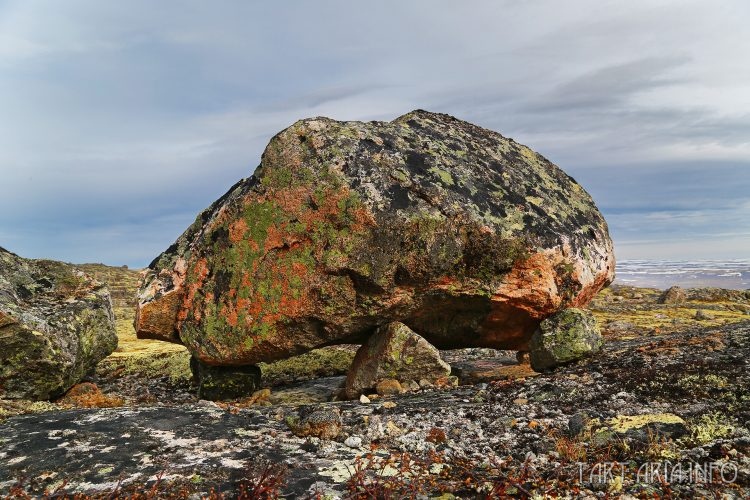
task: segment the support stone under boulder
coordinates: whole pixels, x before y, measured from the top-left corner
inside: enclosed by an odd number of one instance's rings
[[[599,351],[603,343],[603,339],[593,315],[588,311],[575,308],[569,308],[543,321],[532,337],[529,346],[530,350],[529,355],[532,368],[536,371],[547,371],[561,365],[587,357]]]
[[[431,382],[450,375],[451,367],[441,359],[439,351],[405,325],[398,322],[393,322],[378,329],[358,351],[347,376],[345,391],[347,398],[352,399],[367,391],[375,392],[379,383],[389,380],[398,381],[403,386],[408,386],[410,381],[418,383],[421,379]]]
[[[106,287],[71,265],[55,261],[24,259],[0,247],[0,398],[46,400],[63,394],[96,366],[98,362],[114,351],[117,346],[114,318],[109,293]]]
[[[209,366],[192,357],[189,364],[198,388],[198,398],[212,400],[227,400],[238,399],[250,395],[260,386],[261,376],[261,369],[255,365],[237,366]]]

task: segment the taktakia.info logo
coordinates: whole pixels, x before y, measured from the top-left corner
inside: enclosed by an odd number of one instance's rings
[[[635,468],[632,463],[618,462],[601,462],[593,464],[578,463],[579,469],[578,479],[580,483],[601,484],[609,484],[618,479],[623,482],[627,479],[643,484],[650,483],[690,483],[699,484],[722,483],[727,484],[736,482],[738,475],[738,466],[731,462],[707,462],[703,463],[689,462],[676,462],[665,461],[661,462],[647,462]]]

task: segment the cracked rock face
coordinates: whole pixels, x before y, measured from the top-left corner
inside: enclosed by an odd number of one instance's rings
[[[540,321],[564,308],[582,306],[614,278],[614,257],[606,223],[589,195],[575,181],[539,154],[501,135],[443,114],[415,111],[389,122],[340,122],[325,118],[301,119],[271,140],[253,177],[240,181],[195,220],[182,236],[150,265],[140,290],[136,326],[139,337],[183,343],[203,364],[240,365],[285,358],[324,345],[364,342],[376,328],[393,321],[402,322],[438,348],[483,347],[524,350]]]
[[[0,397],[10,399],[20,398],[38,400],[50,399],[64,393],[118,346],[109,293],[105,287],[71,265],[47,260],[27,260],[0,248]]]

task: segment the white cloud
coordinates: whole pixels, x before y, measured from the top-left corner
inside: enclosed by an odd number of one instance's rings
[[[238,179],[251,173],[269,137],[298,118],[320,114],[342,119],[390,119],[417,107],[456,114],[526,143],[565,168],[594,193],[609,219],[618,244],[629,252],[673,251],[670,242],[661,245],[642,227],[633,221],[672,226],[663,238],[715,235],[710,221],[736,219],[738,190],[750,176],[750,68],[745,59],[750,50],[750,33],[746,28],[750,4],[740,0],[720,2],[578,0],[574,2],[475,1],[471,6],[443,0],[357,4],[346,1],[267,3],[229,2],[148,2],[104,3],[91,0],[73,0],[62,3],[19,1],[0,4],[0,170],[4,195],[0,199],[0,237],[29,253],[60,254],[69,260],[127,259],[130,265],[145,264],[184,227],[185,213],[196,213]],[[694,161],[734,161],[730,177],[695,179]],[[655,177],[642,167],[625,176],[622,165],[647,166],[665,174]],[[44,227],[46,239],[28,234],[30,226]],[[701,204],[690,217],[683,210],[697,199]],[[116,249],[129,247],[127,256]]]

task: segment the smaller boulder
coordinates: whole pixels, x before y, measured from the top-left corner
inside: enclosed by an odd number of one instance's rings
[[[536,371],[546,371],[563,364],[584,358],[599,351],[603,343],[602,337],[594,317],[590,312],[575,308],[569,308],[542,321],[529,342],[531,367]]]
[[[393,379],[403,382],[411,380],[422,380],[435,381],[450,374],[450,366],[440,358],[438,350],[404,324],[397,322],[393,322],[379,328],[357,352],[347,376],[346,385],[346,396],[351,399],[356,398],[366,390],[375,389],[379,381]]]
[[[198,387],[198,398],[215,401],[220,400],[228,400],[244,398],[253,394],[259,387],[261,379],[261,369],[255,365],[235,366],[209,366],[192,357],[190,364],[191,370]]]
[[[299,420],[293,419],[287,421],[293,433],[299,437],[315,437],[326,440],[333,440],[342,432],[342,422],[340,410],[334,407],[303,407],[300,412],[300,416]]]
[[[0,398],[9,399],[47,400],[61,396],[95,368],[98,363],[114,351],[118,342],[109,291],[104,285],[72,265],[56,261],[24,259],[0,247]]]
[[[406,392],[398,380],[394,379],[384,379],[376,383],[375,389],[377,394],[383,396],[397,395]]]
[[[678,286],[673,286],[662,293],[658,300],[658,304],[679,304],[683,303],[687,301],[687,295],[684,289]]]

